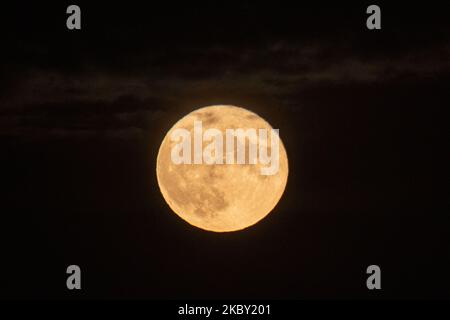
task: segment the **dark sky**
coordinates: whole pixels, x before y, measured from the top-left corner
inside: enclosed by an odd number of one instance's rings
[[[370,31],[365,27],[367,2],[355,5],[297,2],[296,6],[274,2],[195,2],[155,4],[151,1],[138,4],[128,2],[94,4],[77,2],[82,11],[82,30],[69,32],[66,27],[66,8],[71,3],[2,5],[0,20],[0,121],[2,201],[0,207],[1,273],[0,298],[437,298],[450,297],[448,162],[448,120],[443,111],[449,107],[450,55],[450,23],[445,8],[428,2],[419,5],[407,2],[395,5],[378,2],[382,11],[382,30]],[[156,153],[166,132],[179,118],[196,108],[214,104],[231,104],[246,107],[267,119],[279,131],[289,156],[290,172],[286,191],[278,206],[265,220],[242,232],[219,234],[198,230],[172,214],[159,192],[155,172]],[[67,265],[76,264],[82,268],[82,292],[70,292],[65,288]],[[366,267],[372,264],[381,265],[383,290],[370,293],[366,288]]]

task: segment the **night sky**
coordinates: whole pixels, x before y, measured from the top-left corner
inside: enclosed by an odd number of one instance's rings
[[[425,2],[420,5],[407,2],[394,6],[377,1],[382,13],[382,30],[366,29],[366,9],[372,2],[349,5],[297,1],[295,6],[272,1],[268,5],[250,1],[194,2],[156,4],[151,1],[96,4],[76,2],[81,8],[81,30],[66,29],[66,7],[72,3],[45,4],[38,2],[0,6],[0,142],[2,199],[0,206],[0,298],[135,298],[144,299],[241,298],[305,299],[314,298],[450,298],[448,159],[449,127],[444,111],[449,108],[450,78],[450,20],[444,7]],[[235,233],[211,233],[193,227],[172,213],[159,191],[155,171],[157,151],[166,132],[178,119],[196,108],[216,104],[228,104],[246,107],[268,120],[274,128],[278,128],[289,158],[289,176],[286,191],[274,211],[253,227]],[[82,269],[82,291],[66,290],[66,268],[73,263]],[[382,290],[369,291],[366,287],[366,268],[373,263],[381,267]]]

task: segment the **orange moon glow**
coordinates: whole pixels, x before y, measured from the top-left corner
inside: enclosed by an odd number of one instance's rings
[[[176,164],[172,161],[171,152],[176,143],[171,140],[171,135],[175,129],[180,128],[187,129],[193,136],[194,128],[194,121],[202,121],[203,129],[214,128],[224,132],[228,129],[249,128],[272,130],[270,124],[253,112],[239,107],[223,105],[216,105],[198,109],[190,113],[177,122],[168,132],[162,142],[158,152],[156,170],[159,187],[166,202],[175,213],[190,224],[202,229],[217,232],[227,232],[240,230],[253,225],[268,215],[279,201],[285,189],[288,176],[288,159],[283,143],[279,139],[279,167],[277,173],[270,175],[262,175],[260,169],[268,166],[259,162],[255,164],[205,164]]]

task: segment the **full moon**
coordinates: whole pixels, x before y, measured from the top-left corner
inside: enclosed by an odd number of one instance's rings
[[[225,133],[226,129],[257,129],[265,129],[269,132],[273,129],[269,123],[255,113],[240,107],[224,105],[216,105],[198,109],[188,114],[176,123],[168,132],[162,142],[158,152],[156,169],[158,184],[162,194],[169,207],[180,217],[190,224],[202,229],[215,232],[230,232],[244,229],[255,224],[268,215],[278,203],[285,189],[288,176],[288,159],[283,143],[279,139],[279,169],[274,175],[262,175],[260,169],[268,166],[259,162],[255,164],[246,163],[242,164],[205,164],[174,164],[171,157],[172,148],[178,143],[171,140],[171,135],[176,128],[186,129],[194,136],[194,121],[202,121],[203,130],[210,128],[217,129]]]

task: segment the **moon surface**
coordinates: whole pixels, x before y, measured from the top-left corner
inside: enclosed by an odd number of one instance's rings
[[[279,201],[285,189],[288,175],[288,161],[286,151],[281,140],[279,142],[279,171],[272,175],[262,175],[259,168],[268,166],[259,162],[254,164],[227,164],[174,164],[171,159],[171,150],[177,142],[171,141],[171,133],[178,128],[187,129],[191,134],[191,141],[194,136],[194,121],[202,121],[203,132],[209,128],[216,128],[223,132],[224,140],[223,144],[225,149],[225,129],[245,129],[268,129],[268,141],[270,142],[270,131],[272,127],[263,118],[248,110],[236,106],[216,105],[198,109],[190,113],[177,122],[169,131],[162,142],[158,153],[156,170],[159,187],[165,200],[173,211],[180,217],[192,225],[205,230],[217,232],[227,232],[240,230],[252,226],[269,214]],[[203,148],[209,143],[203,142]],[[246,155],[249,150],[247,144]]]

